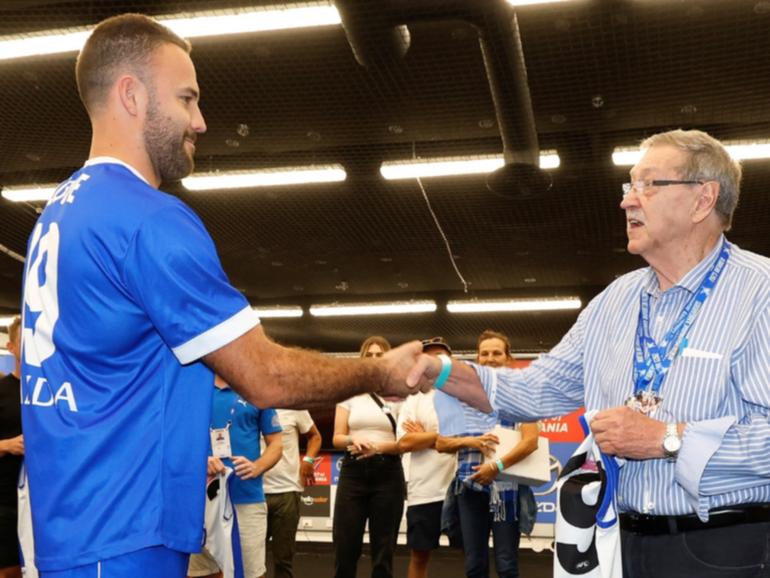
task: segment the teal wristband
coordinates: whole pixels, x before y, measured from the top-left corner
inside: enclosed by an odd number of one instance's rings
[[[495,463],[496,463],[498,469],[501,473],[505,468],[502,459],[498,458]]]
[[[450,357],[446,355],[442,354],[437,356],[440,361],[442,365],[441,370],[433,385],[435,389],[440,390],[442,389],[448,379],[452,369],[452,361]]]
[[[304,456],[303,459],[304,462],[309,464],[314,465],[315,460],[314,459],[314,458],[308,456]]]

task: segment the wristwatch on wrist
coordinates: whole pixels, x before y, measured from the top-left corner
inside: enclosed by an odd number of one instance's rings
[[[662,445],[665,458],[670,461],[676,461],[682,444],[682,440],[679,434],[677,423],[668,423],[666,426],[666,431],[664,436]]]

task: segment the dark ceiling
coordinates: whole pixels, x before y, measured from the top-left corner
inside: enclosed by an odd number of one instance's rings
[[[197,170],[292,166],[332,162],[343,164],[349,174],[345,183],[193,193],[174,183],[163,185],[197,210],[212,234],[230,279],[257,306],[436,298],[440,312],[413,316],[318,319],[265,320],[268,333],[283,343],[332,351],[353,351],[367,334],[380,333],[395,342],[441,334],[457,349],[472,349],[479,331],[491,327],[509,334],[516,351],[541,351],[554,345],[573,323],[578,312],[453,316],[444,311],[445,300],[463,297],[463,287],[416,181],[384,181],[378,171],[382,160],[502,152],[501,138],[476,28],[461,19],[463,1],[447,1],[444,18],[410,22],[411,47],[402,59],[376,59],[368,68],[357,64],[342,26],[284,31],[192,40],[208,131],[198,142]],[[525,197],[489,192],[483,176],[423,179],[424,189],[469,288],[467,297],[579,295],[585,302],[619,275],[644,264],[626,253],[624,217],[618,206],[627,169],[611,165],[613,146],[634,144],[647,135],[668,128],[701,128],[722,139],[770,139],[770,2],[755,0],[576,0],[565,2],[516,9],[540,149],[556,149],[562,159],[551,188]],[[0,186],[61,181],[83,163],[89,148],[89,124],[75,92],[73,54],[0,61]],[[91,1],[13,1],[0,3],[0,35],[93,24],[107,16],[128,11],[157,15],[254,5],[272,5],[276,2],[184,1]],[[746,161],[743,192],[731,239],[745,248],[770,256],[770,197],[766,194],[770,161]],[[22,255],[39,206],[0,201],[0,244]],[[0,313],[18,311],[23,263],[0,252]],[[374,7],[366,24],[375,29],[382,12]],[[441,4],[435,0],[411,0],[411,7]]]

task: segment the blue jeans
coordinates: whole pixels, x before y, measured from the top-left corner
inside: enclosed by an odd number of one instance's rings
[[[465,554],[465,571],[467,578],[489,578],[489,563],[488,544],[490,529],[493,536],[493,542],[495,565],[499,578],[518,578],[518,552],[520,537],[517,520],[498,522],[493,521],[493,514],[489,510],[489,494],[465,488],[457,497]]]

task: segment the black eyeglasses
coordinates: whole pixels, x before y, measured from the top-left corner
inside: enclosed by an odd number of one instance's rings
[[[622,186],[623,196],[630,194],[632,190],[642,195],[649,196],[654,188],[681,184],[686,185],[700,185],[704,184],[704,181],[698,180],[637,180],[631,182],[623,183]]]

